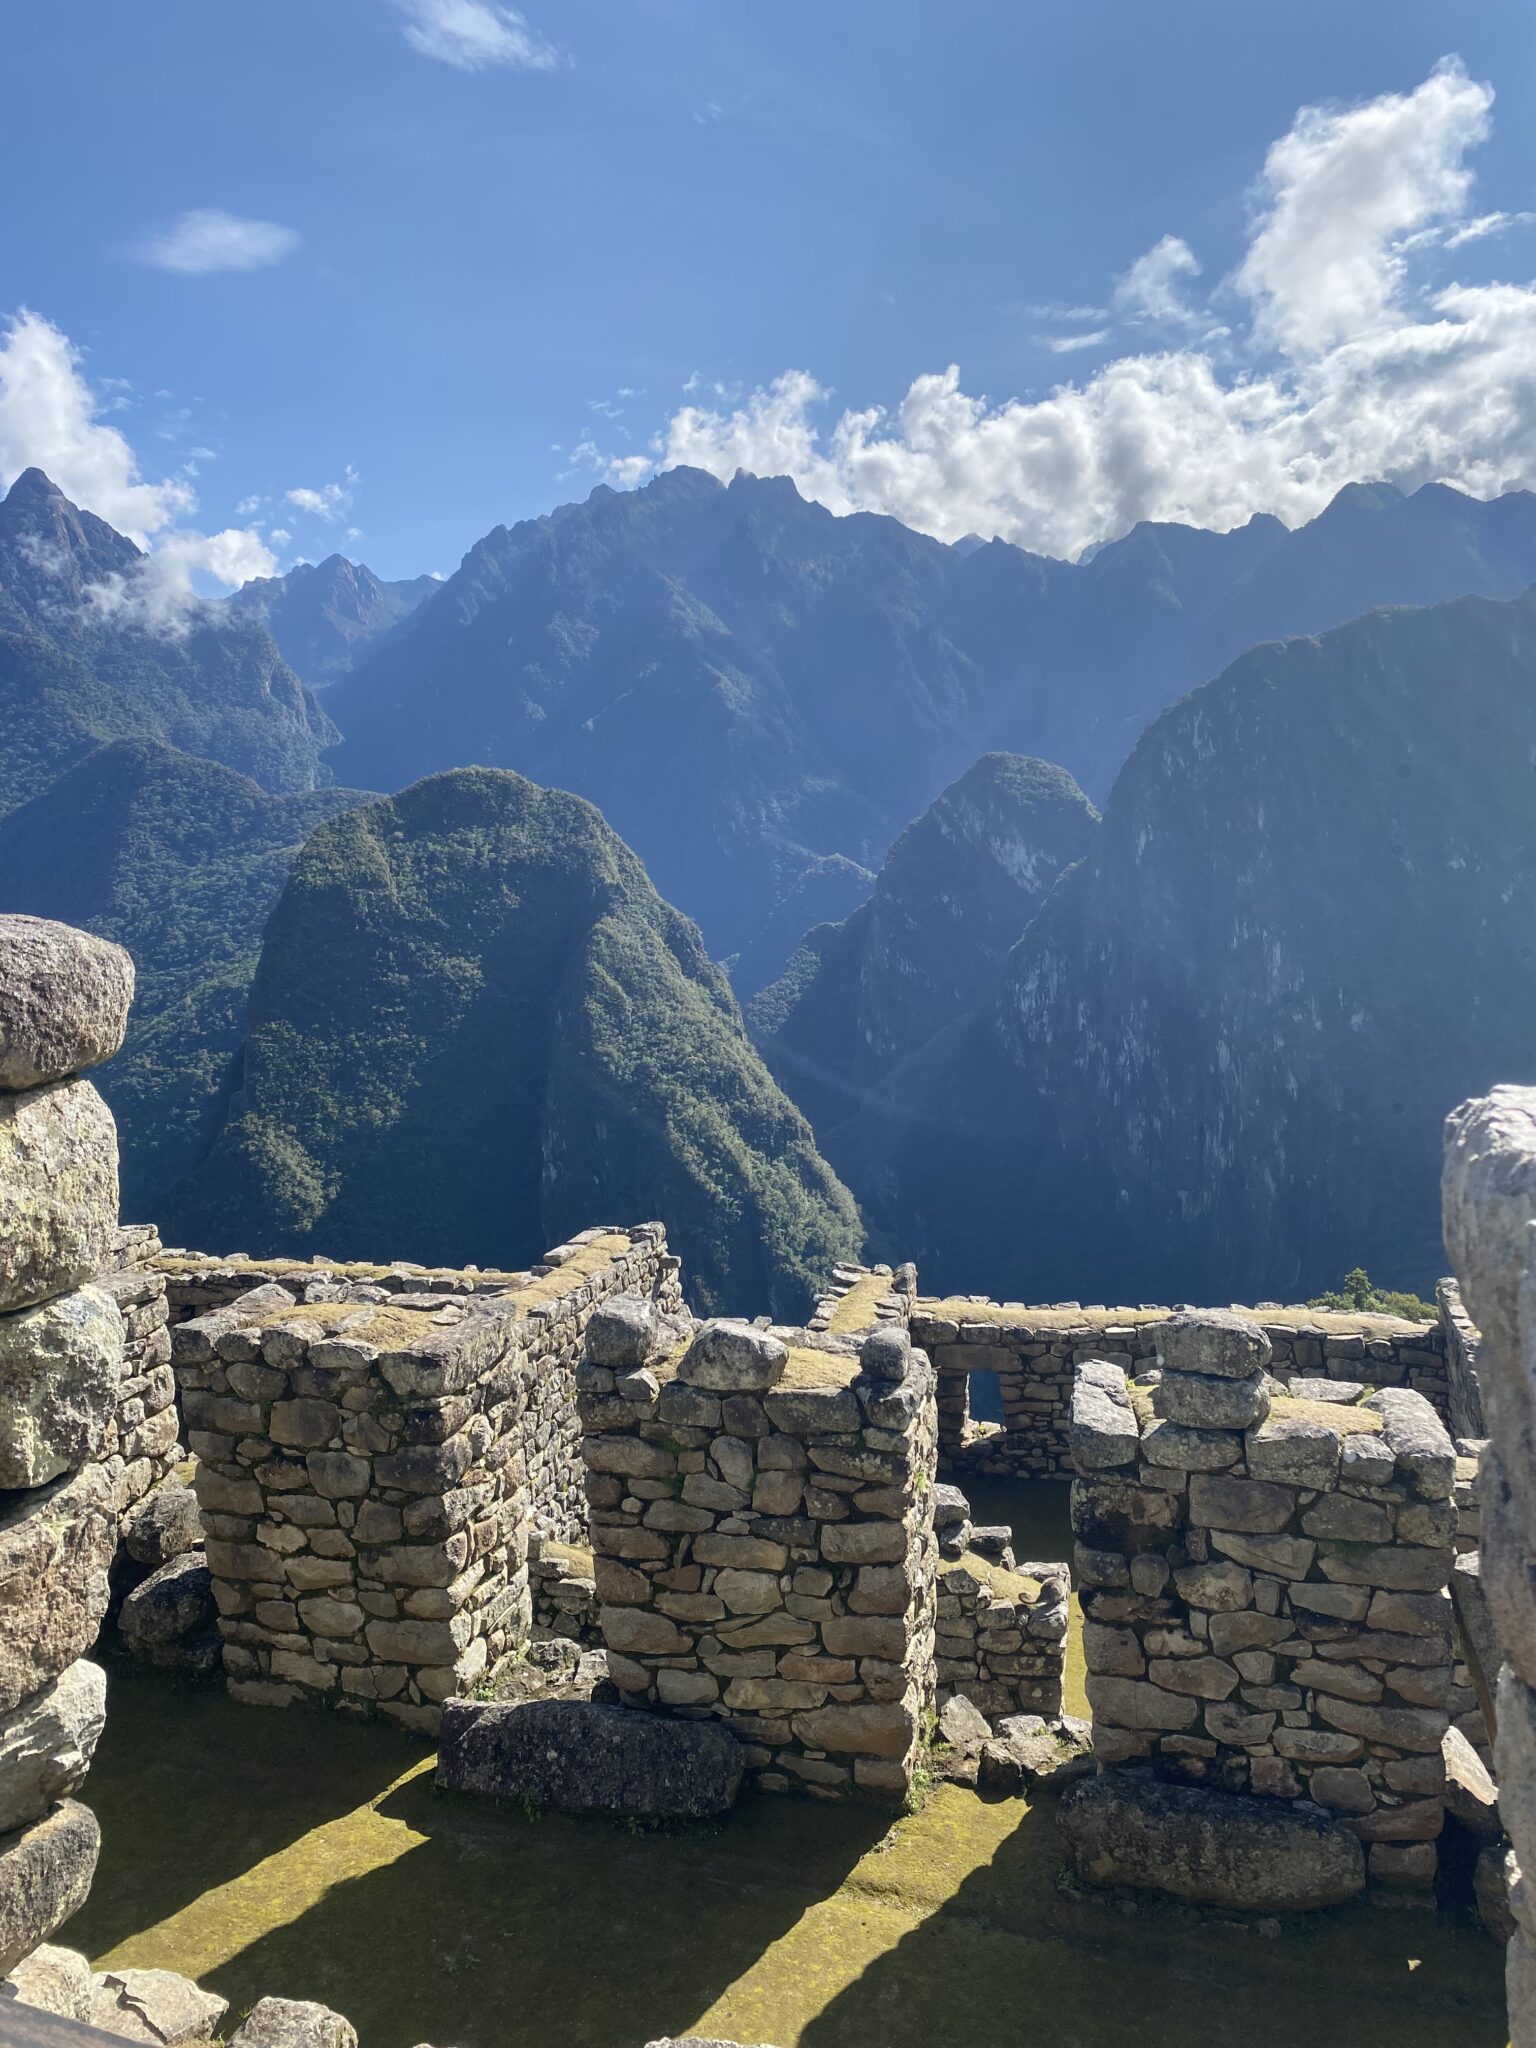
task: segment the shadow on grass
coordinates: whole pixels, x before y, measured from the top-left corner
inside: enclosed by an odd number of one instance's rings
[[[947,2037],[975,2048],[1248,2048],[1505,2048],[1502,1953],[1476,1926],[1439,1920],[1432,1912],[1360,1904],[1327,1914],[1290,1917],[1276,1938],[1266,1939],[1253,1923],[1214,1919],[1158,1900],[1138,1901],[1130,1912],[1110,1899],[1076,1897],[1057,1888],[1061,1856],[1053,1798],[1042,1797],[1004,1838],[991,1861],[973,1873],[927,1919],[880,1955],[801,2032],[797,2048],[922,2048]]]

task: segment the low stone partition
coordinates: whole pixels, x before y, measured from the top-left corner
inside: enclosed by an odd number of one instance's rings
[[[1164,1320],[1157,1332],[1159,1371],[1132,1382],[1114,1362],[1084,1363],[1077,1375],[1072,1405],[1073,1521],[1095,1751],[1103,1764],[1149,1766],[1157,1775],[1225,1792],[1313,1802],[1367,1843],[1370,1880],[1380,1886],[1428,1886],[1434,1878],[1446,1796],[1442,1751],[1454,1674],[1449,1583],[1454,1556],[1455,1451],[1435,1412],[1421,1395],[1400,1386],[1351,1396],[1325,1381],[1298,1379],[1289,1395],[1270,1376],[1272,1349],[1266,1330],[1235,1314],[1193,1312]]]
[[[941,1463],[958,1475],[1071,1478],[1069,1414],[1075,1372],[1084,1362],[1106,1361],[1120,1365],[1131,1376],[1156,1364],[1158,1330],[1176,1312],[1164,1307],[1108,1308],[1063,1304],[1044,1308],[996,1303],[981,1297],[915,1298],[910,1311],[911,1339],[927,1351],[937,1374]],[[1422,1394],[1442,1417],[1449,1411],[1444,1332],[1438,1324],[1416,1324],[1385,1316],[1268,1307],[1239,1311],[1262,1327],[1271,1348],[1270,1373],[1280,1381],[1304,1378],[1409,1388]],[[977,1372],[994,1373],[1000,1386],[1002,1426],[971,1421],[970,1377]]]
[[[931,1368],[895,1319],[855,1343],[838,1333],[781,1332],[725,1321],[708,1324],[683,1346],[668,1343],[644,1305],[623,1303],[593,1318],[578,1378],[599,1617],[611,1678],[632,1707],[722,1721],[743,1745],[746,1766],[761,1789],[893,1801],[905,1797],[934,1699],[935,1547],[932,1512],[937,1437]]]
[[[533,1619],[527,1554],[534,1535],[568,1542],[582,1533],[581,1478],[574,1370],[592,1309],[613,1294],[640,1294],[668,1313],[680,1306],[675,1266],[659,1224],[585,1233],[539,1273],[490,1294],[452,1297],[309,1277],[302,1299],[273,1282],[173,1329],[173,1349],[231,1694],[254,1705],[322,1704],[361,1714],[381,1713],[425,1733],[435,1733],[443,1700],[467,1688],[528,1639]]]
[[[317,1256],[308,1260],[251,1258],[243,1255],[214,1256],[185,1250],[160,1248],[156,1239],[153,1250],[140,1258],[165,1277],[171,1322],[179,1322],[229,1306],[261,1285],[278,1284],[301,1299],[325,1299],[325,1290],[334,1288],[339,1299],[346,1290],[368,1285],[390,1293],[432,1294],[455,1298],[498,1294],[522,1288],[532,1276],[529,1272],[478,1268],[429,1268],[402,1261],[384,1266],[368,1262],[330,1260]],[[575,1254],[583,1240],[602,1233],[599,1229],[546,1254],[536,1273]]]
[[[1446,1239],[1467,1309],[1481,1334],[1475,1359],[1488,1436],[1478,1476],[1482,1516],[1478,1580],[1504,1661],[1496,1682],[1494,1750],[1500,1814],[1514,1849],[1503,1913],[1512,1930],[1506,1952],[1507,2003],[1513,2048],[1536,2045],[1536,1720],[1536,1089],[1505,1087],[1465,1104],[1448,1119],[1443,1190]]]
[[[973,1553],[939,1568],[936,1615],[937,1697],[940,1705],[960,1693],[990,1719],[1031,1712],[1051,1719],[1061,1714],[1070,1589],[1066,1564],[1001,1566]]]
[[[536,1536],[531,1540],[529,1560],[534,1638],[562,1638],[589,1647],[600,1641],[593,1556],[589,1547]]]

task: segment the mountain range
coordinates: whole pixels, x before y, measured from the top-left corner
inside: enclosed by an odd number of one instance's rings
[[[220,761],[273,791],[308,791],[333,779],[320,756],[339,736],[260,622],[217,606],[175,599],[155,577],[149,560],[132,541],[92,514],[77,509],[38,469],[23,471],[0,504],[0,721],[7,739],[0,755],[0,812],[36,794],[105,739],[150,739]]]
[[[381,580],[369,568],[334,553],[317,564],[301,563],[281,577],[253,579],[224,601],[231,610],[254,617],[267,627],[287,664],[310,686],[320,688],[349,670],[367,647],[398,625],[438,586],[428,574],[393,583]]]
[[[1296,1300],[1361,1264],[1390,1284],[1428,1286],[1440,1269],[1438,1163],[1446,1108],[1503,1078],[1536,1081],[1536,590],[1508,603],[1472,598],[1428,609],[1381,609],[1325,634],[1256,648],[1152,722],[1118,778],[1084,859],[1062,874],[981,1001],[888,1075],[882,1094],[822,1139],[874,1223],[941,1288],[984,1285],[1026,1299]]]
[[[984,752],[1009,750],[1058,763],[1099,803],[1143,729],[1162,709],[1264,639],[1323,630],[1380,604],[1515,594],[1536,576],[1536,498],[1520,492],[1482,503],[1445,487],[1350,486],[1311,525],[1292,531],[1264,516],[1226,535],[1146,523],[1078,565],[1030,555],[1004,542],[952,548],[877,515],[836,516],[801,498],[790,480],[739,475],[728,487],[696,470],[673,469],[636,492],[599,487],[586,502],[484,536],[445,583],[326,692],[326,708],[346,736],[331,759],[339,781],[392,790],[424,773],[477,760],[588,796],[645,862],[662,893],[697,920],[717,958],[745,952],[814,868],[832,858],[874,871],[900,831]],[[748,982],[778,970],[760,961]]]

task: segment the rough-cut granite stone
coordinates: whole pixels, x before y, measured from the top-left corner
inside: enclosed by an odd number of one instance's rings
[[[114,1416],[124,1352],[124,1324],[115,1300],[101,1289],[87,1285],[33,1307],[0,1316],[0,1489],[34,1489],[87,1462],[100,1449]]]
[[[720,1393],[762,1392],[778,1383],[788,1359],[787,1347],[778,1339],[746,1322],[721,1319],[703,1325],[677,1367],[677,1378],[686,1384]]]
[[[259,2001],[230,2040],[229,2048],[357,2048],[358,2039],[355,2029],[344,2017],[315,2002],[268,1997]]]
[[[179,1665],[186,1661],[185,1652],[190,1640],[213,1631],[216,1615],[211,1576],[203,1553],[192,1550],[172,1559],[133,1590],[124,1601],[118,1624],[131,1654],[145,1662]],[[216,1651],[206,1659],[210,1669],[217,1660]],[[357,1608],[357,1626],[361,1626],[362,1610]],[[177,1654],[169,1657],[164,1653],[174,1650]]]
[[[643,1366],[656,1341],[658,1316],[655,1304],[647,1298],[632,1294],[613,1296],[594,1309],[587,1325],[587,1356],[592,1364],[609,1369],[627,1371]]]
[[[124,1521],[122,1536],[128,1555],[137,1563],[154,1571],[198,1547],[204,1538],[196,1494],[190,1486],[166,1483],[153,1490]]]
[[[27,1828],[0,1837],[0,1974],[7,1974],[40,1944],[48,1939],[86,1900],[101,1844],[98,1824],[88,1808],[67,1799],[42,1820]]]
[[[21,1094],[0,1094],[0,1313],[31,1306],[82,1285],[107,1263],[118,1221],[117,1138],[112,1115],[92,1084],[84,1081],[65,1081]]]
[[[1266,1912],[1313,1909],[1343,1903],[1365,1889],[1365,1856],[1360,1842],[1347,1826],[1278,1801],[1256,1800],[1112,1772],[1071,1785],[1062,1796],[1057,1818],[1079,1879],[1096,1885],[1157,1890],[1197,1904]]]
[[[117,1523],[111,1481],[99,1465],[87,1465],[72,1477],[36,1491],[11,1497],[0,1509],[0,1714],[9,1714],[83,1655],[93,1645],[109,1601],[108,1572],[116,1549]]]
[[[42,1817],[56,1801],[74,1789],[86,1773],[105,1721],[106,1675],[97,1665],[82,1659],[69,1666],[59,1677],[0,1719],[0,1833],[7,1833]]]
[[[1256,1323],[1234,1312],[1217,1310],[1179,1311],[1159,1327],[1156,1340],[1158,1360],[1165,1371],[1243,1379],[1259,1372],[1271,1362],[1272,1350],[1270,1339]]]
[[[181,2044],[203,2041],[212,2036],[228,2009],[228,2001],[178,1973],[154,1968],[107,1971],[94,1978],[89,2016],[91,2024],[102,2031],[155,2048],[181,2048]]]
[[[20,2004],[77,2022],[89,2021],[93,1989],[92,1971],[88,1959],[77,1951],[44,1943],[14,1967],[8,1980]]]
[[[445,1788],[576,1812],[604,1812],[645,1817],[706,1817],[728,1811],[739,1792],[744,1763],[740,1744],[717,1723],[684,1721],[581,1701],[545,1701],[506,1706],[450,1701],[443,1710],[436,1783]]]
[[[124,949],[71,926],[27,915],[0,915],[0,1090],[28,1090],[75,1073],[112,1057],[122,1047],[134,986],[134,965]]]

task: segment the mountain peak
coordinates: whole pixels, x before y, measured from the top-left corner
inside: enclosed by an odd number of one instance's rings
[[[65,494],[42,469],[36,466],[29,466],[16,477],[6,495],[5,502],[19,505],[46,503],[56,501],[68,504]]]

